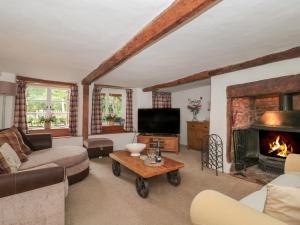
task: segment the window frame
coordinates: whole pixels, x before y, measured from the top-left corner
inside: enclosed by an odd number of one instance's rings
[[[29,83],[27,84],[26,93],[26,98],[27,96],[27,92],[29,87],[42,87],[46,89],[46,100],[27,100],[27,97],[26,100],[26,105],[27,107],[29,101],[32,102],[38,102],[38,101],[42,102],[42,101],[46,103],[46,109],[44,110],[48,110],[51,107],[52,103],[65,103],[66,105],[66,109],[70,109],[70,96],[71,90],[69,86],[43,84],[41,83]],[[54,116],[56,114],[67,114],[67,118],[66,125],[68,126],[62,127],[53,127],[51,126],[50,130],[46,131],[49,132],[55,137],[64,136],[70,136],[69,119],[70,114],[69,110],[66,110],[66,112],[53,112]],[[65,100],[60,100],[62,101],[56,100],[52,100],[52,90],[58,90],[56,89],[67,90],[68,92],[68,98]],[[29,133],[43,133],[45,132],[45,128],[33,128],[28,126]],[[28,114],[37,114],[37,112],[28,112],[27,110],[26,115],[26,119]]]
[[[105,95],[105,113],[104,115],[101,109],[102,117],[102,118],[108,113],[109,101],[109,96],[121,96],[122,98],[121,108],[122,110],[122,119],[125,119],[126,117],[126,91],[121,89],[103,88],[101,92],[101,96]],[[103,124],[102,122],[102,133],[105,134],[117,133],[121,133],[125,132],[124,125],[119,125],[113,124],[115,125]],[[103,104],[103,102],[100,103]]]

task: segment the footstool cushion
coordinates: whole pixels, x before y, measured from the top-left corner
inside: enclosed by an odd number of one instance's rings
[[[102,156],[108,156],[110,152],[111,154],[113,151],[113,141],[107,138],[89,138],[83,142],[83,146],[87,149],[89,158],[94,158]]]

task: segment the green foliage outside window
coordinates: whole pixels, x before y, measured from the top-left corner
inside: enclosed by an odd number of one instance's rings
[[[123,114],[122,105],[122,95],[112,94],[107,95],[103,94],[101,96],[101,105],[103,124],[105,125],[110,121],[114,122],[114,124],[119,125],[123,123],[124,121],[123,117],[122,119]]]
[[[29,86],[26,91],[27,113],[27,121],[30,129],[44,128],[44,123],[45,113],[49,110],[52,112],[55,118],[51,124],[52,128],[68,127],[69,119],[69,100],[70,90],[68,89],[56,88],[52,88],[40,86]]]

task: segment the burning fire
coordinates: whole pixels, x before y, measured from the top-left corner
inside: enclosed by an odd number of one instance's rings
[[[276,152],[277,156],[284,157],[285,157],[289,154],[293,152],[293,148],[292,145],[288,145],[284,142],[283,138],[279,135],[280,136],[277,136],[276,140],[269,144],[270,148],[268,152],[269,153],[271,153]]]

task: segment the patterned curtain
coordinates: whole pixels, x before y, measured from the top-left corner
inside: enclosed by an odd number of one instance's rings
[[[26,116],[26,82],[22,81],[23,80],[18,80],[17,83],[17,94],[15,99],[15,103],[14,122],[15,126],[20,128],[26,133],[28,133],[27,119]]]
[[[152,107],[155,108],[171,108],[171,93],[167,92],[152,92]]]
[[[132,89],[126,89],[126,116],[125,127],[125,131],[130,132],[134,131],[133,130],[133,123],[132,106]]]
[[[78,110],[78,87],[79,86],[75,85],[71,87],[70,98],[70,102],[69,119],[69,124],[71,136],[77,136],[77,128]]]
[[[94,85],[92,100],[92,107],[91,126],[91,134],[100,134],[102,131],[102,121],[101,102],[101,90],[102,88],[95,86]]]

